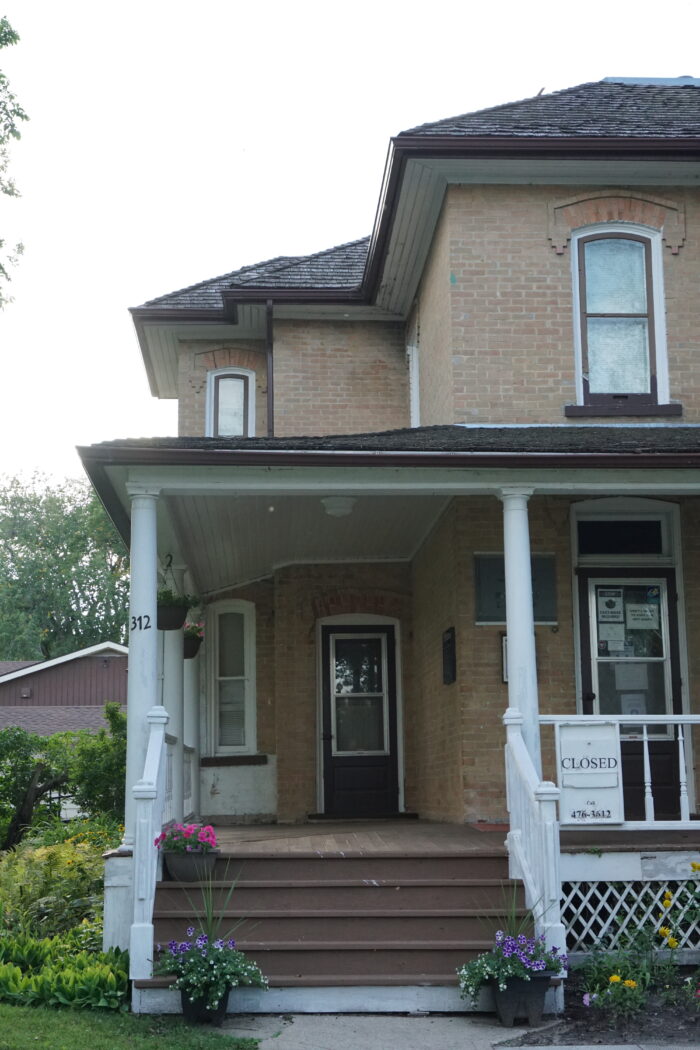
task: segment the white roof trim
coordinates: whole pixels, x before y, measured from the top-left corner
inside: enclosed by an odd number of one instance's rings
[[[115,643],[108,642],[97,644],[78,651],[49,660],[36,662],[25,668],[0,676],[0,682],[3,683],[54,667],[70,661],[88,656],[92,656],[107,651],[111,651],[121,655],[128,655],[128,647]]]

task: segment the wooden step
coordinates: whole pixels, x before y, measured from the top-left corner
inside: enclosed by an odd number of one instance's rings
[[[515,897],[519,914],[524,917],[521,889],[507,877],[507,861],[501,850],[425,854],[313,853],[259,854],[219,858],[211,887],[216,914],[221,918],[220,932],[227,937],[232,926],[237,945],[255,960],[273,985],[323,986],[328,985],[405,984],[456,985],[455,968],[489,947]],[[197,925],[194,915],[202,909],[201,887],[196,884],[159,883],[154,914],[155,941],[183,940],[188,925]]]

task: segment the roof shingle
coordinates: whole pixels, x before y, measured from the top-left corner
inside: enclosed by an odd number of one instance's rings
[[[449,136],[462,138],[472,136],[542,137],[601,137],[686,138],[700,135],[700,88],[694,83],[665,84],[651,83],[626,83],[610,79],[587,83],[551,93],[421,125],[401,132],[399,136]]]

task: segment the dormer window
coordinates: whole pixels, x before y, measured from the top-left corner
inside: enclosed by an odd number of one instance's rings
[[[226,368],[209,372],[207,376],[206,436],[218,437],[255,436],[255,375],[251,370],[231,368]]]
[[[658,231],[624,224],[611,224],[582,230],[574,234],[575,339],[579,366],[578,385],[578,405],[566,407],[566,415],[633,415],[680,414],[681,405],[669,403],[662,275],[661,237]]]

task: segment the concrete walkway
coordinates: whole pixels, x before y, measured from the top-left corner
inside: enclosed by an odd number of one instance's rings
[[[260,1039],[258,1050],[491,1050],[529,1031],[528,1027],[504,1028],[489,1016],[470,1017],[451,1015],[412,1016],[398,1015],[301,1014],[297,1015],[245,1015],[228,1017],[221,1031],[225,1034]],[[623,1050],[620,1044],[607,1046],[599,1045],[549,1047],[548,1050]],[[692,1050],[691,1047],[662,1047],[658,1044],[625,1044],[628,1050]]]

